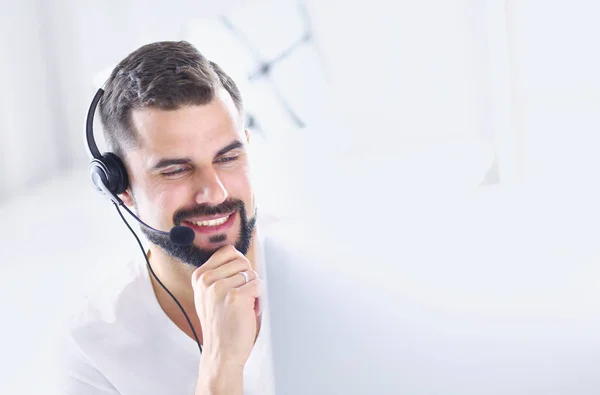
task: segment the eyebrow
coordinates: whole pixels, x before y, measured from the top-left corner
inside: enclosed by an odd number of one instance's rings
[[[219,150],[215,156],[216,157],[223,155],[228,152],[235,149],[240,148],[244,145],[239,141],[237,140],[222,148],[223,149]]]
[[[151,170],[157,170],[168,167],[174,165],[188,164],[191,163],[191,160],[187,158],[183,158],[171,159],[165,158],[167,159],[162,159],[157,162],[156,164],[151,167]]]
[[[188,164],[193,161],[189,158],[165,158],[160,160],[150,168],[153,170],[158,170],[169,166],[176,165]],[[216,157],[223,155],[232,150],[243,147],[243,145],[240,141],[236,140],[218,151],[215,156]]]

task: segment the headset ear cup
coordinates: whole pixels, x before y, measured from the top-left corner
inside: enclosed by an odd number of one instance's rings
[[[97,191],[103,193],[103,191],[99,184],[102,183],[107,189],[109,186],[109,178],[106,167],[102,161],[102,159],[93,159],[89,166],[89,171],[90,179],[95,187]]]
[[[128,176],[127,171],[123,162],[118,156],[112,153],[107,153],[103,155],[102,161],[104,164],[107,171],[108,187],[111,191],[117,195],[121,194],[126,191],[129,185]]]
[[[100,159],[93,159],[90,164],[89,171],[92,182],[100,192],[102,190],[96,183],[101,182],[112,194],[117,195],[122,194],[128,187],[128,177],[126,169],[120,158],[114,154],[110,153],[106,153]]]

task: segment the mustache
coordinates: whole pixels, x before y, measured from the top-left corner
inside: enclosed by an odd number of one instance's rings
[[[195,206],[195,207],[178,210],[174,215],[173,221],[175,225],[180,225],[183,220],[194,217],[223,214],[229,214],[235,211],[242,210],[244,209],[244,203],[238,199],[227,199],[221,204],[214,206],[204,204]]]

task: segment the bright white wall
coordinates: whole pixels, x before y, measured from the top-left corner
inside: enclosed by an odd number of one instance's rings
[[[518,102],[520,128],[522,132],[525,182],[532,184],[562,185],[566,188],[581,186],[598,190],[598,180],[600,136],[600,56],[595,49],[600,32],[600,25],[597,21],[600,11],[600,4],[592,1],[579,0],[567,2],[566,1],[510,1],[510,20],[511,42]]]
[[[336,95],[335,101],[344,125],[337,130],[336,137],[340,140],[351,137],[349,142],[351,159],[362,158],[370,162],[374,156],[393,169],[397,182],[410,188],[444,184],[449,187],[474,187],[482,182],[493,161],[494,133],[492,116],[494,95],[490,80],[504,76],[491,74],[489,63],[492,48],[487,39],[490,29],[485,2],[464,0],[450,2],[432,1],[396,2],[393,8],[385,1],[356,2],[344,5],[343,11],[335,1],[310,1],[310,8],[313,13],[320,45]],[[336,29],[329,26],[335,19]],[[503,17],[496,12],[496,18]]]
[[[2,89],[0,96],[0,201],[4,197],[51,176],[52,172],[60,163],[61,144],[64,140],[59,128],[62,110],[52,98],[53,91],[56,87],[51,80],[53,56],[51,48],[47,46],[47,21],[37,0],[24,0],[3,5],[0,15],[0,83]]]

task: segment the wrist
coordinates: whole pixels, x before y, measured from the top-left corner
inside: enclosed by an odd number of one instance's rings
[[[206,389],[208,394],[241,394],[243,383],[243,376],[244,366],[234,361],[202,354],[199,369],[198,385]]]

